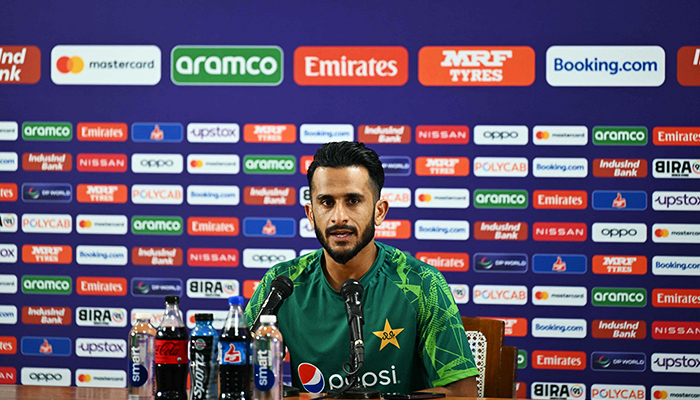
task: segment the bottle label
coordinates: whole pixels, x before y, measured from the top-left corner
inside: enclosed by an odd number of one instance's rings
[[[149,382],[149,372],[148,365],[149,361],[148,346],[148,337],[140,336],[131,340],[131,345],[129,349],[129,382],[132,387],[139,387],[143,386]]]
[[[191,395],[190,400],[206,400],[209,396],[208,390],[211,386],[209,380],[212,372],[210,367],[213,360],[213,344],[214,340],[213,336],[204,336],[202,337],[192,337],[190,340],[190,358]]]
[[[272,351],[259,349],[261,350],[257,350],[256,358],[256,362],[254,366],[254,383],[257,389],[261,391],[269,391],[275,385],[275,376],[274,372],[271,368],[273,363],[273,356]]]
[[[249,364],[249,359],[248,352],[249,344],[245,342],[227,342],[223,341],[220,342],[221,356],[220,364],[225,365],[244,365]]]
[[[187,364],[188,359],[187,354],[187,340],[160,340],[156,339],[155,344],[155,364]]]

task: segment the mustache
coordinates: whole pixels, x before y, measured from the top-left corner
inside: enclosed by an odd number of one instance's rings
[[[329,227],[328,227],[325,231],[326,236],[330,236],[333,231],[338,230],[346,230],[352,232],[352,233],[357,235],[358,231],[356,227],[348,225],[333,225]]]

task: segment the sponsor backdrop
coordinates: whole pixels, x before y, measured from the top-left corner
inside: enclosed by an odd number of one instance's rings
[[[507,342],[520,348],[519,395],[535,398],[697,398],[700,391],[700,288],[700,119],[700,29],[696,21],[700,6],[618,2],[552,3],[547,8],[506,2],[380,3],[371,10],[353,5],[230,4],[133,3],[127,7],[83,1],[66,7],[42,2],[10,2],[1,14],[0,80],[0,384],[126,386],[126,337],[136,310],[151,311],[157,320],[166,294],[181,294],[183,313],[190,328],[196,311],[215,311],[215,326],[222,327],[228,295],[249,296],[268,267],[319,247],[302,208],[309,198],[305,172],[318,145],[329,141],[362,140],[381,154],[387,177],[383,195],[391,204],[388,220],[377,229],[376,238],[406,251],[443,271],[463,315],[505,319]]]

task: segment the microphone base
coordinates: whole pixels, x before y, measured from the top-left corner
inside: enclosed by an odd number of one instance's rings
[[[290,386],[284,385],[283,386],[283,397],[299,397],[300,395],[300,391],[298,388]]]
[[[360,387],[358,386],[349,389],[342,393],[338,394],[330,391],[329,396],[336,399],[378,399],[381,397],[381,393],[377,390]]]

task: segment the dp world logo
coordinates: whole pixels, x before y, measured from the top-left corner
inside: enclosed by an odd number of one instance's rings
[[[324,377],[320,369],[312,364],[306,363],[301,363],[298,367],[298,374],[301,382],[305,389],[310,393],[320,393],[324,390],[325,381]]]

